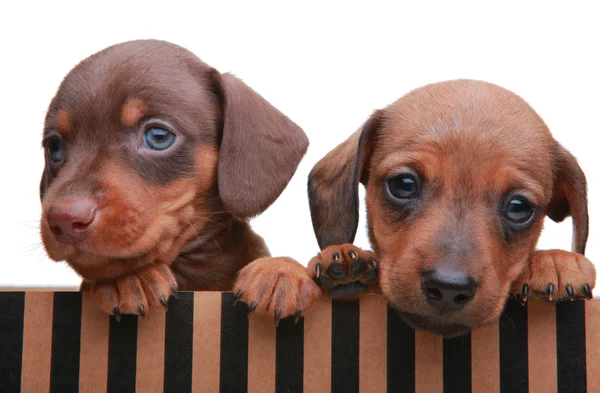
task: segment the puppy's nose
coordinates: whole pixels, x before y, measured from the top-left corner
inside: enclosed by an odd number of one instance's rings
[[[461,272],[442,270],[436,270],[423,273],[422,279],[422,289],[430,305],[441,311],[457,311],[463,308],[474,297],[476,290],[476,283],[471,277]]]
[[[76,243],[85,239],[88,235],[91,223],[93,222],[96,214],[96,205],[88,199],[82,198],[74,199],[61,201],[48,209],[47,216],[47,221],[52,232],[59,241],[72,244]]]

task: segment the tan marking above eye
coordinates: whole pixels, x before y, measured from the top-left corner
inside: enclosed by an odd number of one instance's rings
[[[121,121],[124,125],[128,127],[132,127],[136,125],[144,116],[147,109],[146,104],[142,100],[138,99],[131,99],[125,103],[121,111]]]
[[[57,117],[57,127],[58,131],[62,134],[66,134],[69,131],[70,127],[70,121],[71,123],[70,115],[67,111],[63,110],[60,110]]]

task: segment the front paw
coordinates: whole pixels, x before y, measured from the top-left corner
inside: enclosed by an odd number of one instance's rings
[[[374,292],[378,291],[378,264],[375,258],[375,254],[369,251],[365,251],[350,244],[327,247],[309,262],[308,267],[309,274],[313,277],[316,283],[332,298],[354,297],[366,292]]]
[[[233,289],[236,297],[236,301],[241,300],[249,305],[249,315],[256,312],[273,316],[277,327],[280,319],[295,315],[295,323],[299,320],[304,312],[316,301],[321,294],[319,288],[311,279],[305,267],[292,259],[283,257],[279,258],[266,257],[254,261],[242,269],[239,274]]]
[[[122,314],[131,314],[138,315],[143,319],[148,311],[153,308],[163,307],[168,310],[168,299],[177,293],[177,283],[169,267],[163,264],[157,264],[144,267],[134,273],[125,275],[116,279],[93,282],[84,280],[81,286],[81,291],[88,292],[93,300],[97,302],[102,310],[114,316],[119,321]]]
[[[524,303],[529,295],[538,296],[551,301],[559,301],[567,299],[573,300],[578,299],[591,299],[596,279],[596,273],[594,265],[584,255],[560,250],[544,250],[534,252],[530,257],[527,268],[521,278],[513,284],[512,292]]]

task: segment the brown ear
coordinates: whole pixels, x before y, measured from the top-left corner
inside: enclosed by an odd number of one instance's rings
[[[230,74],[220,74],[215,71],[213,76],[222,105],[223,113],[223,130],[219,154],[218,175],[218,184],[220,196],[226,209],[238,218],[249,218],[261,213],[276,200],[285,188],[295,172],[308,147],[308,139],[303,130],[238,78]]]
[[[554,157],[554,189],[552,199],[547,209],[547,214],[554,222],[562,222],[567,216],[572,216],[573,222],[573,230],[572,251],[577,253],[584,254],[586,246],[588,234],[589,222],[587,200],[587,185],[586,178],[577,161],[573,155],[556,142],[553,153]]]
[[[375,133],[379,125],[382,113],[378,111],[367,121],[362,129],[355,132],[351,137],[331,151],[314,166],[309,175],[308,184],[309,201],[313,228],[320,248],[323,249],[329,246],[350,243],[354,241],[359,219],[359,209],[358,188],[359,182],[366,184],[368,177],[368,170],[367,166]]]

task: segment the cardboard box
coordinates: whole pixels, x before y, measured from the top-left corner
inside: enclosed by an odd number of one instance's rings
[[[353,302],[323,300],[296,325],[290,320],[283,320],[277,330],[270,318],[255,315],[248,319],[246,305],[234,306],[232,293],[207,292],[181,293],[178,299],[171,299],[169,312],[153,310],[144,322],[133,316],[123,316],[121,323],[103,313],[78,292],[28,292],[0,292],[0,393],[78,392],[99,393],[274,392],[324,392],[491,393],[553,393],[600,392],[600,300],[567,302],[556,305],[540,301],[530,301],[526,308],[511,300],[498,326],[477,330],[466,336],[448,340],[414,331],[404,324],[379,296],[375,295]]]

